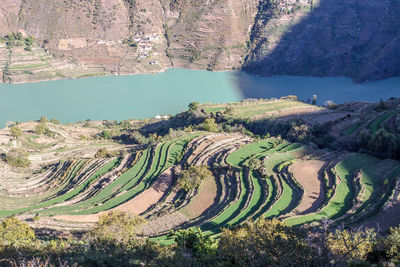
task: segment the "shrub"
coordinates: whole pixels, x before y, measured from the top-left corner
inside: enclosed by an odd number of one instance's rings
[[[39,122],[43,123],[47,123],[48,121],[47,117],[43,116],[42,116],[39,121]]]
[[[57,125],[61,124],[59,120],[55,119],[51,119],[50,122]]]
[[[224,115],[231,116],[233,116],[235,112],[234,108],[232,107],[234,106],[228,106],[224,112]]]
[[[204,259],[208,258],[214,254],[215,254],[217,246],[217,242],[211,236],[207,236],[198,228],[191,228],[175,231],[173,231],[170,235],[174,240],[177,244],[177,246],[182,252],[191,254],[197,258]]]
[[[331,100],[327,100],[329,101],[325,101],[324,106],[329,109],[335,109],[337,108],[337,104],[336,104]]]
[[[389,108],[385,102],[381,99],[379,103],[377,104],[376,105],[374,109],[377,111],[383,111],[389,109]]]
[[[373,249],[373,243],[377,234],[372,230],[360,231],[337,230],[334,232],[329,234],[327,238],[327,245],[332,254],[334,259],[336,263],[350,262],[354,262],[362,260],[366,260],[368,255]]]
[[[194,111],[198,109],[200,105],[198,102],[193,102],[188,105],[189,111]]]
[[[6,158],[6,162],[10,165],[16,167],[22,167],[20,168],[28,167],[31,163],[27,156],[28,156],[28,153],[25,151],[21,149],[14,149],[7,153]]]
[[[277,220],[273,220],[269,221],[262,218],[254,222],[247,222],[242,226],[232,230],[228,229],[224,229],[221,236],[218,250],[220,258],[234,266],[317,266],[318,258],[317,250],[312,247],[305,241],[306,233],[300,229],[292,228]]]
[[[208,118],[207,120],[206,118],[201,126],[201,130],[202,129],[206,131],[214,132],[218,132],[218,124],[216,123],[214,118]]]
[[[11,135],[17,138],[22,136],[22,131],[20,127],[16,125],[15,125],[11,127],[10,130]]]
[[[95,245],[99,245],[100,246],[114,243],[121,244],[127,244],[138,237],[137,236],[141,229],[141,225],[146,221],[140,217],[132,215],[131,214],[117,211],[114,211],[107,214],[101,216],[98,222],[94,227],[88,234],[87,238]]]
[[[371,139],[368,144],[368,149],[373,152],[382,155],[389,157],[395,157],[397,152],[397,146],[396,137],[392,134],[387,132],[383,129],[380,129],[372,135]]]
[[[190,190],[198,189],[201,184],[201,182],[205,179],[209,177],[212,177],[212,174],[208,167],[204,165],[200,166],[192,166],[187,169],[182,171],[178,180],[178,187],[183,190],[187,192],[192,191]]]
[[[11,247],[15,248],[22,247],[27,247],[31,246],[36,239],[34,231],[31,229],[27,223],[21,221],[14,217],[10,217],[12,218],[7,218],[0,222],[0,244],[7,247]]]
[[[249,161],[244,164],[246,168],[247,167],[251,170],[256,170],[256,171],[260,170],[263,165],[262,160],[259,159],[255,157],[251,157]]]
[[[390,234],[385,240],[385,245],[387,248],[387,255],[391,260],[394,264],[400,264],[400,227],[396,227],[398,228],[391,228],[390,230]]]
[[[46,130],[48,130],[47,125],[46,127],[45,123],[40,123],[36,125],[34,132],[39,135],[41,135],[45,134]]]
[[[104,148],[102,148],[98,150],[95,155],[96,158],[109,158],[117,156],[119,152],[117,151],[113,151],[111,152]]]

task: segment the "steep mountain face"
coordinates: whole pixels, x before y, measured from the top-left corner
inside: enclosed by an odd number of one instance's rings
[[[398,15],[400,11],[400,1],[394,0],[384,0],[380,1],[368,0],[304,0],[300,1],[288,0],[265,0],[260,4],[259,11],[251,35],[251,45],[244,67],[247,71],[263,75],[287,74],[292,75],[337,76],[348,76],[358,81],[375,80],[400,75],[400,19]]]
[[[21,1],[23,0],[2,0],[0,3],[0,33],[4,35],[4,33],[6,33],[15,32],[18,28],[17,29],[18,21],[18,16],[20,9]]]
[[[69,63],[71,68],[96,70],[84,75],[123,74],[157,72],[173,67],[215,70],[229,70],[242,68],[249,72],[264,75],[289,74],[293,75],[348,76],[360,81],[380,79],[400,75],[400,16],[400,3],[396,0],[375,1],[371,0],[2,0],[0,6],[0,36],[19,31],[26,35],[33,35],[38,45],[56,60],[57,64],[49,63],[55,71],[54,78],[71,77],[59,71],[59,62]],[[7,69],[20,55],[5,52],[1,54],[0,71],[4,70],[3,80],[14,82]],[[23,75],[28,76],[30,72],[38,74],[39,70],[28,68],[40,64],[25,62]],[[24,53],[26,59],[41,53],[37,47],[35,55]],[[17,80],[23,82],[25,77]],[[37,79],[30,77],[29,81]]]
[[[249,38],[249,32],[253,24],[255,15],[257,14],[258,0],[173,0],[169,1],[164,1],[164,6],[166,22],[166,33],[169,43],[168,53],[174,66],[188,68],[216,70],[236,69],[240,67],[247,49],[246,44]]]

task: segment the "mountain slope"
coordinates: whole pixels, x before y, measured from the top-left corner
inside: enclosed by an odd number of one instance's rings
[[[248,72],[263,75],[289,74],[294,75],[331,76],[348,76],[358,81],[375,80],[400,75],[400,19],[397,15],[400,10],[400,2],[392,0],[373,1],[368,0],[191,0],[3,0],[0,9],[0,36],[19,31],[27,35],[35,36],[36,42],[57,59],[79,65],[92,64],[101,65],[107,73],[119,73],[124,74],[157,72],[173,67],[215,70],[229,70],[242,68]]]

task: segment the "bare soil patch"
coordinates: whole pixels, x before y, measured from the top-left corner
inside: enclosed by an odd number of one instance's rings
[[[186,215],[191,219],[198,217],[214,204],[217,196],[217,185],[214,177],[210,179],[203,181],[199,189],[198,193],[191,201],[182,211]]]
[[[304,190],[304,194],[300,204],[293,212],[296,215],[308,213],[312,212],[316,210],[323,204],[325,195],[325,191],[322,182],[319,177],[319,172],[326,162],[317,160],[312,160],[306,161],[302,160],[296,162],[290,166],[289,170],[293,175],[297,182],[301,185]]]

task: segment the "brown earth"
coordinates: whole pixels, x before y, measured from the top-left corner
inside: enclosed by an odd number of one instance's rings
[[[198,217],[210,207],[213,205],[217,196],[217,185],[214,177],[203,181],[199,189],[198,193],[191,201],[182,211],[186,215],[191,219]]]
[[[127,202],[121,205],[110,210],[94,214],[86,215],[63,215],[55,216],[53,218],[67,221],[84,222],[97,222],[100,216],[114,210],[118,211],[127,212],[138,215],[144,212],[159,201],[163,196],[173,182],[172,170],[173,169],[169,168],[160,175],[155,183],[152,187],[145,191],[141,194]]]
[[[324,188],[322,182],[319,177],[319,172],[325,163],[324,161],[314,160],[300,160],[297,161],[289,167],[289,170],[293,175],[297,182],[301,185],[304,190],[304,194],[300,204],[293,212],[296,215],[308,213],[312,212],[318,209],[323,203],[325,195]]]

